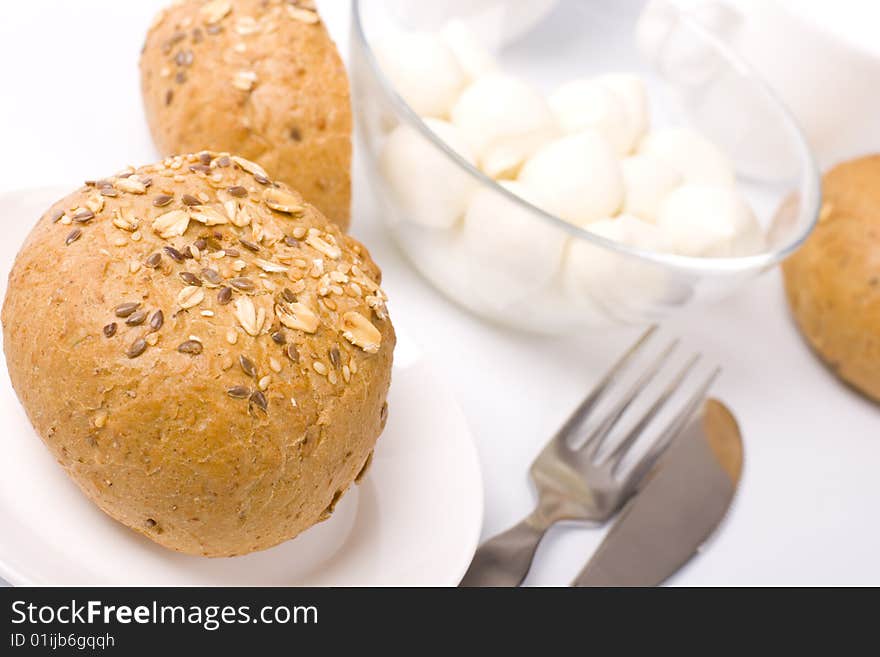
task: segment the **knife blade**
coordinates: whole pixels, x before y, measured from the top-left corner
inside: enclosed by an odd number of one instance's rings
[[[608,587],[657,586],[676,572],[695,555],[724,518],[734,496],[742,473],[743,447],[740,431],[732,412],[718,400],[708,399],[676,438],[639,492],[626,506],[591,559],[574,581],[572,586]]]

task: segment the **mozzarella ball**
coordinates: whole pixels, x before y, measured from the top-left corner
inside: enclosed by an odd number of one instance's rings
[[[475,153],[481,168],[492,177],[509,176],[516,172],[524,160],[556,135],[557,129],[552,112],[543,97],[525,82],[511,76],[495,74],[480,78],[464,91],[452,110],[452,121],[462,132]]]
[[[550,97],[548,102],[561,129],[568,134],[576,133],[591,129],[595,130],[608,139],[618,155],[622,156],[630,152],[635,142],[634,133],[631,129],[629,117],[623,103],[614,92],[599,83],[585,79],[566,83],[555,91]]]
[[[416,113],[422,116],[446,118],[466,83],[466,77],[452,51],[439,36],[425,33],[401,33],[387,37],[376,45],[375,52],[381,68],[399,94]]]
[[[649,155],[634,155],[621,160],[621,168],[625,190],[623,211],[651,223],[655,223],[661,202],[671,191],[682,183],[683,179],[680,173],[662,160]]]
[[[567,233],[532,211],[493,189],[485,187],[474,193],[468,205],[463,226],[463,244],[481,273],[480,278],[485,274],[494,287],[520,290],[542,285],[551,279],[559,269]],[[513,181],[501,181],[500,185],[515,195],[536,206],[541,204],[539,193]]]
[[[683,255],[713,257],[727,257],[756,254],[766,246],[762,231],[749,205],[737,191],[729,187],[686,184],[672,191],[662,202],[657,218],[657,226],[671,242],[671,246],[675,252]]]
[[[468,82],[472,82],[478,78],[493,72],[497,69],[497,63],[486,47],[481,42],[474,32],[461,20],[456,19],[448,22],[441,32],[441,37],[455,57]]]
[[[523,166],[518,179],[529,188],[540,192],[542,199],[542,209],[576,225],[581,225],[616,214],[623,204],[624,186],[619,163],[612,148],[604,137],[593,130],[564,137],[548,144],[535,153]]]
[[[622,103],[627,115],[631,139],[629,153],[635,148],[647,132],[649,127],[650,117],[647,94],[643,80],[638,75],[623,73],[611,73],[597,77],[595,81],[613,92]]]
[[[477,183],[474,178],[414,128],[404,124],[395,129],[386,140],[380,158],[380,170],[404,216],[404,220],[435,228],[448,228],[455,224],[464,213],[468,197]],[[475,160],[465,140],[455,126],[442,120],[428,118],[423,121],[438,137],[470,164],[475,165]]]
[[[573,239],[568,247],[564,262],[562,280],[563,290],[571,303],[590,311],[598,307],[606,317],[617,322],[642,322],[654,319],[658,310],[673,296],[668,274],[659,266],[631,257],[616,253],[605,247],[595,245],[584,239]],[[656,227],[630,215],[623,214],[614,218],[605,218],[585,226],[587,230],[607,239],[640,249],[652,251],[667,251],[668,243],[664,236]]]
[[[716,145],[696,131],[685,128],[669,128],[652,132],[645,137],[640,146],[639,153],[654,156],[666,162],[681,173],[686,183],[708,185],[733,186],[736,181],[732,165],[729,159]]]

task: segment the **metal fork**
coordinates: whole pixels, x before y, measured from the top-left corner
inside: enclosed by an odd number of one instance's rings
[[[626,391],[580,445],[572,448],[572,439],[583,434],[586,422],[597,404],[656,330],[655,326],[649,329],[618,361],[581,403],[558,431],[548,442],[530,467],[530,474],[540,496],[535,510],[515,526],[489,540],[480,546],[460,586],[518,586],[525,579],[540,541],[548,528],[560,520],[589,521],[600,524],[611,518],[637,490],[642,480],[696,410],[720,371],[716,369],[704,379],[629,472],[622,476],[621,467],[624,459],[643,431],[683,383],[700,358],[698,354],[689,359],[631,428],[606,457],[599,458],[598,452],[604,441],[633,402],[661,370],[679,343],[673,340]]]

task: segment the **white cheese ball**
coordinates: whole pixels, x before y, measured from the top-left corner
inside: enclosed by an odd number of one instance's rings
[[[387,37],[376,44],[375,51],[379,64],[397,92],[417,114],[422,116],[446,118],[467,82],[465,74],[452,51],[438,35],[423,33],[401,33]]]
[[[386,139],[380,158],[380,170],[401,210],[404,220],[435,228],[449,228],[459,221],[464,212],[469,195],[477,184],[476,180],[423,135],[409,125],[401,124]],[[470,164],[475,165],[475,159],[467,143],[456,127],[442,120],[427,118],[423,121],[436,135]]]
[[[657,226],[669,240],[674,251],[682,255],[712,257],[727,257],[756,254],[764,248],[765,242],[762,231],[751,209],[743,197],[734,188],[723,186],[697,185],[686,184],[672,191],[662,202],[657,218]]]
[[[549,281],[559,269],[567,233],[530,209],[524,207],[493,189],[485,187],[474,193],[468,205],[463,226],[463,243],[484,286],[491,286],[492,294],[504,298],[508,293],[522,294],[522,290],[540,287]],[[515,195],[536,206],[541,205],[540,192],[528,189],[516,181],[500,181],[500,185]]]
[[[634,155],[621,160],[621,168],[625,190],[623,212],[630,214],[650,223],[655,223],[661,202],[671,191],[683,182],[683,176],[664,161],[650,155]]]
[[[645,137],[640,146],[639,153],[654,156],[666,162],[681,173],[686,183],[709,185],[732,186],[736,183],[732,164],[729,159],[714,143],[694,130],[683,128],[668,128],[652,132]]]
[[[619,163],[613,149],[605,138],[594,130],[567,136],[547,144],[531,157],[523,166],[518,179],[529,188],[540,192],[543,202],[542,209],[571,223],[581,226],[593,221],[616,214],[623,204],[624,186]]]
[[[622,103],[627,115],[631,137],[630,152],[635,149],[648,130],[650,117],[647,94],[644,82],[638,75],[625,73],[610,73],[595,78],[596,82],[615,93],[617,97]]]
[[[614,92],[595,81],[584,79],[567,83],[558,88],[548,99],[549,104],[561,129],[569,135],[591,129],[600,133],[611,143],[618,155],[623,156],[630,152],[635,142],[635,138],[625,106]]]
[[[448,22],[441,31],[441,37],[454,55],[468,82],[472,82],[480,77],[495,72],[497,68],[497,62],[477,36],[463,21],[456,19]]]
[[[481,168],[491,177],[509,176],[516,172],[524,160],[556,135],[558,129],[551,111],[545,99],[533,88],[521,80],[507,75],[493,74],[478,79],[464,91],[452,110],[452,121],[462,132],[475,153]]]
[[[658,310],[671,298],[672,292],[668,275],[662,267],[638,259],[618,254],[605,247],[594,245],[584,239],[572,239],[565,257],[562,277],[563,291],[570,302],[589,311],[594,308],[600,308],[607,318],[617,322],[642,322],[654,319]],[[648,251],[667,251],[669,245],[663,234],[654,226],[630,215],[623,214],[613,218],[604,218],[587,226],[587,230],[612,241]]]

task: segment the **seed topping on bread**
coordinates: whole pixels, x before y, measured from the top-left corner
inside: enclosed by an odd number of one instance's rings
[[[367,356],[379,352],[383,333],[373,323],[386,320],[385,295],[378,283],[365,272],[358,243],[343,248],[341,232],[314,220],[314,210],[296,193],[269,179],[264,170],[254,162],[224,153],[204,152],[167,158],[159,164],[128,170],[108,179],[87,182],[83,192],[94,190],[84,205],[54,211],[52,218],[68,248],[90,248],[108,234],[110,245],[123,246],[144,240],[144,254],[126,264],[129,274],[176,282],[171,306],[161,307],[149,297],[117,300],[108,307],[108,316],[96,318],[96,331],[108,340],[122,340],[121,351],[130,360],[140,359],[152,349],[169,349],[194,359],[209,357],[199,336],[192,335],[163,344],[162,334],[170,329],[166,320],[189,312],[222,325],[227,344],[241,351],[223,357],[223,364],[237,362],[251,384],[224,380],[218,382],[231,398],[247,400],[249,411],[269,412],[273,379],[289,367],[302,368],[325,378],[332,385],[348,383],[357,372],[356,350]],[[302,363],[296,337],[329,330],[339,337],[325,353],[311,355]],[[265,342],[278,355],[255,359],[246,353],[251,340]],[[101,255],[113,257],[112,253],[101,247]],[[235,370],[223,367],[227,377]],[[87,239],[94,230],[95,240]]]

